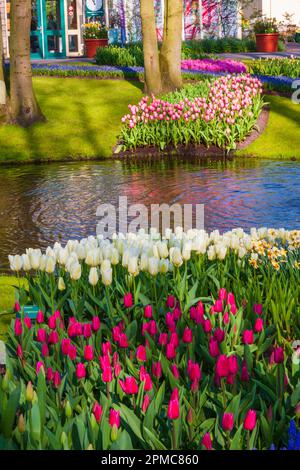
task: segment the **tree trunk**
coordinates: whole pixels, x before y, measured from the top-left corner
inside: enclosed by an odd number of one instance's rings
[[[31,0],[11,0],[11,24],[10,47],[10,85],[11,107],[11,119],[13,123],[26,127],[36,122],[44,121],[45,119],[41,111],[34,94],[32,82],[32,73],[30,59],[30,36],[31,14]]]
[[[155,18],[154,4],[153,0],[140,0],[140,9],[142,24],[143,47],[144,55],[145,81],[145,93],[150,94],[159,95],[162,91],[162,87],[160,70],[158,46]]]
[[[6,88],[4,68],[4,54],[2,29],[2,25],[1,10],[0,13],[0,124],[4,123],[8,121],[8,100]]]
[[[165,9],[164,30],[163,43],[160,55],[160,66],[162,81],[163,92],[168,92],[173,91],[182,87],[181,62],[182,40],[182,28],[183,6],[183,0],[165,0]]]

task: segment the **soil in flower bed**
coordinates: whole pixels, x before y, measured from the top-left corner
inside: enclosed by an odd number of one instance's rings
[[[119,142],[117,146],[114,147],[114,152],[112,158],[119,160],[133,159],[133,160],[169,158],[179,157],[190,158],[199,158],[204,159],[212,157],[220,158],[224,157],[231,158],[234,156],[235,151],[227,151],[216,146],[211,146],[208,148],[203,144],[191,144],[187,146],[183,145],[178,145],[177,149],[171,145],[167,146],[162,152],[158,147],[143,147],[133,150],[129,150],[118,152],[121,142]],[[270,107],[265,107],[261,113],[258,119],[255,127],[243,142],[238,143],[236,150],[242,150],[255,141],[264,131],[268,123],[270,110]]]

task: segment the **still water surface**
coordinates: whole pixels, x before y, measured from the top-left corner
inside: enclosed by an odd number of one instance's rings
[[[99,204],[106,203],[118,204],[118,196],[128,196],[128,204],[143,203],[149,206],[156,203],[205,204],[205,228],[209,230],[218,229],[222,231],[236,227],[249,228],[253,226],[285,227],[289,229],[300,228],[300,163],[265,161],[249,159],[223,162],[214,160],[199,163],[182,161],[170,162],[159,162],[138,164],[110,161],[104,162],[64,163],[15,167],[0,167],[0,268],[6,266],[8,253],[22,253],[28,247],[45,247],[57,240],[64,242],[71,238],[81,238],[95,233],[97,224],[96,209]]]

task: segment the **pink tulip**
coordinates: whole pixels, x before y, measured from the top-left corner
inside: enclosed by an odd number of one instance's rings
[[[209,352],[212,357],[217,357],[220,353],[219,347],[219,343],[215,340],[214,339],[210,339],[209,344]]]
[[[228,312],[225,312],[223,316],[223,322],[226,326],[228,323],[229,325],[230,319]]]
[[[197,381],[201,380],[201,377],[202,375],[200,367],[198,363],[194,363],[192,360],[188,360],[187,372],[189,377],[191,381],[197,380]]]
[[[263,305],[261,304],[254,304],[253,308],[253,312],[256,314],[261,316],[263,312]]]
[[[151,305],[147,305],[146,307],[145,305],[144,312],[144,318],[148,318],[146,319],[152,318],[153,312],[152,307]]]
[[[53,330],[56,329],[56,324],[57,318],[53,315],[49,317],[48,324],[49,328]]]
[[[153,376],[159,379],[161,378],[162,374],[162,366],[160,361],[156,362],[155,361],[152,365],[152,372]]]
[[[60,375],[58,371],[56,371],[53,376],[53,385],[56,389],[57,388],[59,387],[61,383],[61,379]]]
[[[109,418],[109,423],[111,427],[116,426],[118,429],[120,426],[120,411],[114,410],[115,409],[110,409]]]
[[[45,371],[44,363],[42,361],[38,361],[36,365],[36,374],[38,375],[41,369]]]
[[[159,345],[166,346],[168,342],[168,334],[166,333],[162,333],[159,335],[159,339],[158,341]]]
[[[172,364],[170,367],[170,369],[174,377],[174,378],[178,380],[180,378],[180,374],[178,369],[176,365],[177,364]]]
[[[47,333],[45,329],[41,328],[39,330],[38,328],[37,335],[37,341],[42,343],[46,342],[47,338]]]
[[[107,366],[103,368],[102,377],[103,382],[108,383],[112,382],[113,378],[113,375],[111,366]]]
[[[232,355],[228,357],[228,362],[229,374],[233,374],[233,375],[237,374],[237,373],[239,369],[237,357],[234,355]]]
[[[215,313],[221,313],[223,310],[223,304],[222,300],[218,299],[215,303],[213,307]]]
[[[93,316],[92,323],[92,328],[94,332],[96,332],[100,329],[101,325],[101,321],[100,321],[99,317],[95,316],[94,318]]]
[[[84,324],[83,327],[83,334],[85,339],[87,339],[91,337],[92,335],[92,328],[90,324]]]
[[[112,347],[110,342],[108,341],[103,343],[102,344],[102,353],[105,357],[105,355],[112,354]]]
[[[212,450],[212,442],[211,437],[209,433],[206,433],[203,437],[201,443],[207,450]]]
[[[119,383],[124,393],[129,394],[137,394],[138,392],[138,386],[136,381],[134,377],[126,377],[125,381],[119,380]]]
[[[53,379],[54,374],[52,368],[50,367],[48,367],[46,375],[47,381],[51,382]]]
[[[227,298],[227,304],[230,305],[234,305],[236,304],[235,297],[233,293],[229,292]]]
[[[49,351],[48,347],[46,343],[45,342],[42,346],[41,353],[43,357],[48,357],[49,355]]]
[[[76,375],[78,380],[80,380],[86,377],[86,371],[85,367],[83,363],[78,363],[76,367]]]
[[[232,431],[232,430],[234,426],[234,417],[233,413],[224,413],[222,419],[222,427],[224,431]]]
[[[253,344],[254,340],[254,334],[253,330],[245,330],[242,336],[244,345],[245,344]]]
[[[207,320],[204,320],[203,324],[202,324],[204,332],[206,333],[210,333],[212,330],[212,325],[210,320],[209,319],[205,319]]]
[[[217,361],[216,366],[216,374],[220,377],[226,377],[229,373],[229,363],[227,357],[224,355],[220,355]]]
[[[276,364],[283,363],[284,361],[284,353],[283,348],[279,347],[277,347],[274,351],[274,361]]]
[[[15,302],[14,307],[15,312],[19,313],[21,311],[21,307],[19,302]]]
[[[132,293],[129,293],[125,294],[123,299],[125,308],[131,308],[133,305],[133,298]]]
[[[248,382],[250,380],[250,376],[246,365],[244,364],[242,367],[241,376],[241,380],[244,382]]]
[[[223,342],[225,337],[225,332],[219,328],[217,328],[214,333],[213,338],[219,343]]]
[[[145,395],[144,398],[142,405],[142,410],[145,414],[150,404],[150,397],[147,395]]]
[[[172,343],[168,343],[166,347],[166,356],[168,360],[170,360],[175,359],[176,355],[176,349]]]
[[[84,351],[84,356],[85,360],[90,361],[92,361],[94,357],[93,348],[91,345],[86,345]]]
[[[175,306],[176,300],[174,296],[170,295],[167,298],[166,304],[168,308],[169,308],[173,309]]]
[[[42,311],[40,310],[39,309],[37,316],[36,321],[39,325],[40,324],[44,323],[44,315]]]
[[[20,336],[22,335],[23,327],[22,329],[22,324],[20,319],[16,319],[14,325],[14,332],[16,336]]]
[[[225,288],[221,288],[219,291],[219,298],[222,302],[225,301],[226,301],[227,297],[227,290]]]
[[[255,332],[258,333],[262,331],[263,330],[264,322],[262,318],[257,318],[255,322],[254,329]]]
[[[48,342],[49,344],[53,344],[53,345],[58,343],[59,341],[59,337],[57,331],[51,331],[48,337]]]
[[[186,327],[184,330],[183,337],[183,342],[187,344],[192,343],[193,339],[192,329],[191,331],[191,329]]]
[[[147,356],[146,347],[142,345],[139,345],[137,348],[136,352],[136,356],[139,361],[144,362],[147,360]]]
[[[250,431],[251,431],[255,428],[256,424],[256,411],[252,410],[254,409],[249,409],[246,415],[244,422],[244,429]]]
[[[180,408],[178,394],[178,390],[176,389],[174,389],[171,396],[168,406],[168,410],[167,415],[169,419],[174,420],[179,418],[180,416]]]
[[[22,348],[20,344],[18,344],[16,352],[18,357],[21,359],[23,358],[23,352]]]
[[[101,405],[97,402],[95,402],[93,407],[92,411],[97,423],[99,424],[100,423],[103,411],[103,409]]]
[[[128,339],[126,334],[125,333],[121,333],[119,339],[119,346],[124,349],[128,347]]]
[[[76,346],[74,345],[70,345],[68,351],[68,355],[70,359],[70,360],[74,361],[76,359],[77,353]]]
[[[62,353],[64,356],[68,355],[70,346],[71,346],[71,340],[68,338],[63,338],[61,342],[61,347]]]

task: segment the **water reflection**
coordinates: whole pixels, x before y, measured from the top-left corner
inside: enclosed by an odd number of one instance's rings
[[[275,162],[250,159],[225,162],[213,160],[194,163],[188,161],[158,162],[140,164],[119,162],[97,162],[69,164],[34,165],[15,168],[0,168],[0,266],[6,265],[8,253],[20,253],[28,246],[37,247],[45,247],[56,239],[64,242],[70,238],[79,238],[95,233],[97,221],[96,208],[101,203],[117,204],[119,195],[128,196],[128,203],[144,203],[148,206],[157,203],[180,203],[205,204],[205,229],[210,230],[217,229],[224,230],[234,227],[268,226],[294,228],[300,228],[300,164],[296,162]]]

